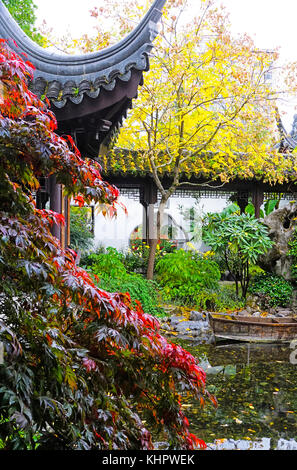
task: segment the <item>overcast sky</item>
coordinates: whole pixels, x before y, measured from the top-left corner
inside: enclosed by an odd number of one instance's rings
[[[273,49],[280,46],[282,56],[290,60],[297,60],[296,36],[297,0],[224,0],[218,2],[224,4],[229,12],[233,30],[236,32],[246,32],[251,35],[258,47]]]
[[[225,5],[230,14],[232,26],[235,32],[246,32],[251,35],[259,47],[273,48],[280,46],[283,54],[292,59],[297,59],[296,40],[297,0],[218,0],[218,3]],[[74,35],[78,36],[83,33],[87,33],[92,23],[89,13],[90,8],[102,4],[103,0],[34,0],[38,8],[38,20],[45,18],[48,24],[56,30],[58,34],[63,34],[68,28]],[[198,5],[200,4],[200,0],[195,0],[193,3]]]
[[[246,32],[252,37],[257,47],[262,48],[271,49],[280,48],[280,57],[284,60],[297,61],[297,30],[296,26],[297,18],[297,0],[217,0],[219,4],[223,4],[229,13],[233,32],[236,34]],[[34,0],[38,8],[37,14],[39,23],[44,19],[46,19],[48,26],[52,27],[57,35],[62,35],[68,32],[77,38],[82,34],[87,33],[91,33],[95,20],[90,18],[89,10],[93,7],[102,4],[103,0]],[[288,127],[292,121],[292,117],[295,112],[292,108],[288,108],[288,116],[286,120],[286,126]],[[200,5],[200,0],[193,0],[193,5]]]

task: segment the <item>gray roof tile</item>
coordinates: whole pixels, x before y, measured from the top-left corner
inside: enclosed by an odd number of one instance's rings
[[[69,100],[76,104],[80,104],[85,95],[95,99],[99,96],[101,88],[108,90],[113,90],[117,79],[126,82],[130,80],[132,68],[143,72],[149,69],[149,53],[153,46],[152,42],[157,34],[157,24],[162,14],[162,9],[167,0],[155,0],[147,13],[133,31],[117,44],[97,52],[71,56],[53,53],[35,44],[21,29],[11,16],[1,0],[0,1],[0,37],[6,39],[13,39],[18,47],[11,41],[9,45],[19,53],[23,52],[27,55],[27,59],[35,66],[34,79],[31,85],[31,90],[40,96],[46,93],[51,102],[58,108],[62,108]]]

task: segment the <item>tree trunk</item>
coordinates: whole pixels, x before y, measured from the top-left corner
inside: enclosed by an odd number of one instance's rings
[[[149,254],[147,270],[147,279],[152,280],[153,280],[154,276],[154,269],[155,263],[156,249],[158,241],[157,239],[150,239],[149,242],[150,249]]]
[[[158,208],[157,215],[157,220],[156,227],[153,232],[153,237],[149,239],[149,244],[150,248],[149,255],[147,271],[147,279],[153,280],[154,276],[154,272],[156,252],[157,245],[160,240],[161,234],[161,228],[163,220],[165,205],[169,197],[162,196],[162,198]]]

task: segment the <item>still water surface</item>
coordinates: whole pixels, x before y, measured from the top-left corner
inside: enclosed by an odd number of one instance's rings
[[[214,408],[211,404],[202,409],[195,401],[185,403],[184,410],[191,424],[191,431],[208,443],[208,448],[219,449],[260,449],[297,450],[297,365],[292,364],[290,360],[291,351],[289,344],[284,346],[259,344],[200,345],[196,346],[189,342],[176,341],[200,360],[201,365],[207,373],[207,388],[218,399],[218,407]]]

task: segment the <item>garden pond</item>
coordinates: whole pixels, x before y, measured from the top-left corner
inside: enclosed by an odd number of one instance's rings
[[[290,349],[290,345],[254,344],[237,343],[229,344],[195,344],[189,341],[176,340],[175,342],[181,345],[199,359],[201,365],[207,373],[207,389],[216,396],[218,403],[217,409],[210,404],[201,409],[199,402],[190,401],[183,403],[184,410],[191,424],[191,431],[207,443],[209,449],[230,449],[297,450],[297,363],[294,365],[294,350]]]

